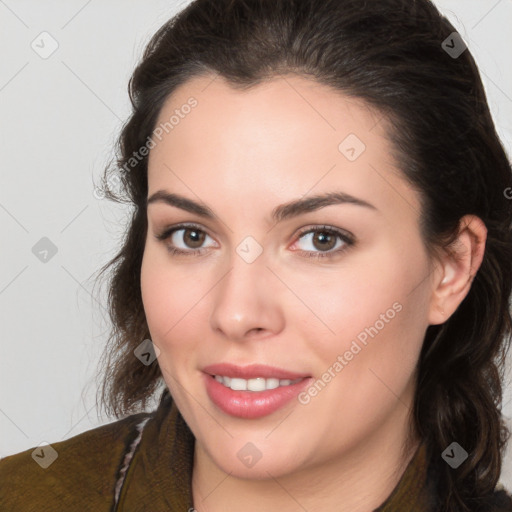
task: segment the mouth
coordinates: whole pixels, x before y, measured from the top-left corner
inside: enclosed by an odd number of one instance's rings
[[[310,375],[300,374],[279,368],[263,365],[238,366],[224,363],[206,367],[202,370],[207,393],[211,401],[215,405],[223,412],[231,416],[246,419],[253,419],[268,415],[285,406],[306,387],[313,380]]]
[[[305,378],[300,378],[292,380],[288,379],[268,378],[259,377],[248,379],[217,375],[213,375],[216,381],[235,391],[244,391],[259,392],[274,389],[281,387],[293,385],[301,382]]]
[[[218,376],[223,378],[240,379],[248,381],[254,379],[275,379],[284,381],[288,380],[292,381],[310,377],[311,375],[304,373],[300,373],[272,366],[259,364],[252,364],[244,366],[240,366],[229,363],[219,363],[206,366],[202,371],[214,377]]]

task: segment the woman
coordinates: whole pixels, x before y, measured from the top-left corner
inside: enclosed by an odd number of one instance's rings
[[[120,135],[118,167],[104,177],[105,192],[111,199],[123,201],[107,188],[117,176],[134,211],[123,247],[111,262],[110,307],[114,328],[105,355],[104,406],[121,420],[58,443],[5,458],[0,464],[2,510],[74,510],[321,511],[512,511],[512,498],[498,484],[504,449],[509,435],[501,416],[503,366],[512,326],[508,304],[512,284],[511,167],[494,127],[476,64],[453,27],[428,0],[304,0],[196,0],[155,33],[129,83],[134,112]],[[154,413],[138,412],[157,391],[161,402]]]

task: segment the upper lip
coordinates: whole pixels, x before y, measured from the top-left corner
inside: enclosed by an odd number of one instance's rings
[[[238,366],[228,363],[211,364],[203,368],[203,372],[211,375],[215,375],[238,378],[248,379],[260,377],[267,378],[287,379],[294,380],[300,378],[310,377],[306,374],[302,374],[275,367],[258,364],[253,364],[245,366]]]

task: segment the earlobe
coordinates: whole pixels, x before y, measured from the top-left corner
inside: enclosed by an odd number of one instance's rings
[[[487,228],[481,219],[473,215],[467,215],[460,220],[458,233],[457,237],[449,247],[441,250],[442,254],[434,271],[433,288],[431,299],[429,315],[429,325],[441,324],[447,321],[467,295],[471,287],[472,282],[483,260],[487,232]]]

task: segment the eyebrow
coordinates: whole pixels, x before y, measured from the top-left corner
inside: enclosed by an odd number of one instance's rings
[[[291,201],[278,206],[272,210],[271,219],[276,223],[306,213],[314,211],[332,205],[345,204],[349,204],[367,208],[377,211],[376,207],[368,202],[343,192],[338,191],[312,196]],[[199,203],[180,195],[163,190],[158,190],[147,199],[146,206],[155,203],[162,203],[179,208],[208,219],[214,219],[216,216],[210,208],[203,204]]]

